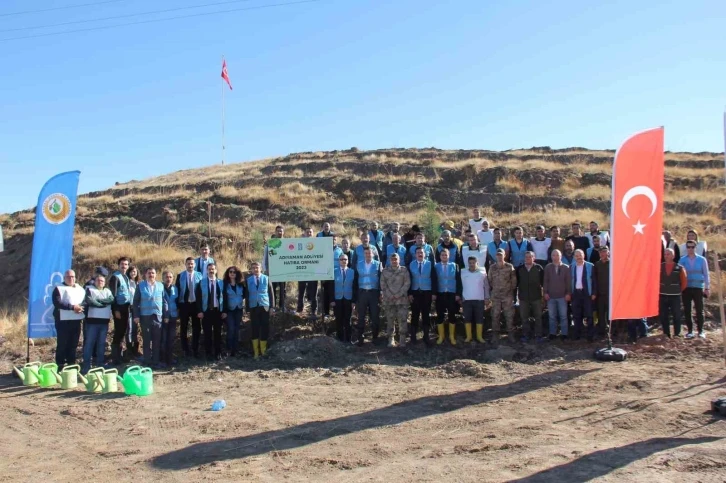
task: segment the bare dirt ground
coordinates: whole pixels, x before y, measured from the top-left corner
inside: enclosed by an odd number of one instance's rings
[[[633,347],[628,362],[603,364],[592,360],[593,344],[502,345],[498,350],[485,347],[387,349],[370,345],[360,348],[345,346],[328,337],[318,336],[275,343],[266,360],[237,359],[210,366],[185,366],[155,375],[155,394],[144,398],[25,387],[9,376],[0,376],[0,481],[56,482],[197,481],[371,481],[572,482],[577,481],[726,482],[726,420],[710,413],[710,400],[726,394],[726,372],[721,358],[720,332],[710,332],[707,341],[666,341],[654,336]],[[216,398],[226,399],[227,408],[219,412],[208,411]],[[0,370],[7,375],[10,364],[5,359]]]

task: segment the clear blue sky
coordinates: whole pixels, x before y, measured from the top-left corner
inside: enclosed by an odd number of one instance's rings
[[[45,37],[0,42],[0,213],[33,207],[44,180],[62,170],[81,169],[80,192],[104,189],[112,184],[220,162],[220,55],[225,54],[235,90],[227,93],[227,158],[233,162],[304,151],[358,148],[417,147],[507,149],[533,146],[615,148],[631,133],[658,125],[666,126],[666,149],[677,151],[723,151],[722,119],[726,93],[726,1],[530,1],[324,0],[312,3]],[[207,3],[223,0],[125,0],[102,5],[19,16],[0,16],[0,30],[13,29]],[[217,7],[47,29],[0,32],[0,39],[186,14],[286,2],[292,0],[252,0]],[[0,3],[0,14],[99,0],[6,0]]]

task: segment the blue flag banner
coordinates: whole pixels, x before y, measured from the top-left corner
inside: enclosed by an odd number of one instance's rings
[[[56,337],[56,333],[53,312],[52,294],[56,286],[62,284],[64,271],[71,269],[76,208],[77,190],[80,172],[72,171],[59,174],[53,177],[45,184],[40,193],[36,210],[30,274],[28,320],[28,338]]]

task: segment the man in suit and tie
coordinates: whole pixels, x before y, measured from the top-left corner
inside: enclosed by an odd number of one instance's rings
[[[223,310],[223,284],[222,280],[217,278],[217,269],[215,263],[210,263],[207,267],[207,276],[200,281],[195,290],[195,294],[197,307],[197,317],[202,321],[204,338],[205,354],[208,360],[221,360],[222,348],[221,332],[222,326],[222,320],[227,317]]]
[[[197,316],[198,313],[196,303],[196,289],[199,283],[203,278],[201,273],[195,270],[196,262],[194,258],[188,257],[185,262],[186,270],[178,274],[176,281],[178,296],[178,309],[180,320],[180,334],[182,349],[187,358],[192,354],[198,358],[198,353],[201,331],[201,322]],[[192,328],[192,335],[191,352],[188,339],[188,329],[190,320]]]

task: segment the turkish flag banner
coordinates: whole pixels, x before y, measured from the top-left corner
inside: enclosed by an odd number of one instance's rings
[[[612,184],[610,288],[610,320],[631,319],[658,315],[661,258],[664,184],[664,129],[660,127],[639,133],[626,140],[616,153],[613,167]]]
[[[232,90],[232,86],[229,77],[227,69],[226,60],[223,60],[221,76],[226,82],[231,90]]]

